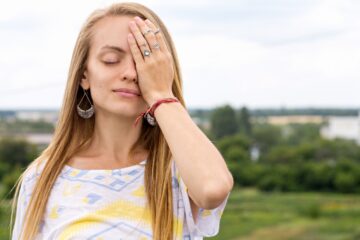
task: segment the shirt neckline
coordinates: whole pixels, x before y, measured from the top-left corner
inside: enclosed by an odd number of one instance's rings
[[[64,170],[84,171],[89,172],[118,172],[116,171],[127,172],[136,169],[145,165],[147,160],[146,158],[139,163],[129,166],[120,168],[110,169],[82,169],[70,166],[71,165],[65,164],[64,166]]]

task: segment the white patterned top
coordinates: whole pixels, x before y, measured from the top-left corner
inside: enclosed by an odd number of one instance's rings
[[[69,240],[101,240],[124,239],[128,240],[135,239],[140,240],[152,239],[152,234],[150,212],[146,206],[146,198],[144,188],[144,172],[146,159],[139,164],[123,168],[110,170],[88,170],[76,169],[66,164],[55,183],[50,195],[43,220],[40,227],[36,240],[44,239]],[[173,203],[175,228],[174,239],[199,240],[206,236],[214,236],[218,233],[221,217],[229,196],[217,208],[210,210],[200,209],[195,223],[193,218],[187,189],[179,174],[173,160],[172,169]],[[40,174],[41,166],[38,171],[32,170],[25,176],[24,181],[21,185],[12,240],[18,240],[22,227],[25,211],[30,199],[37,178]]]

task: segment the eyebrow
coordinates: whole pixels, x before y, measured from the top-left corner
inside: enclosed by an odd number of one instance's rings
[[[116,46],[106,45],[102,47],[101,50],[104,49],[108,49],[117,51],[121,53],[125,53],[125,50],[121,48]]]

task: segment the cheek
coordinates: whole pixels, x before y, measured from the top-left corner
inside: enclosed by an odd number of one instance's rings
[[[107,96],[109,95],[110,89],[110,85],[108,84],[106,79],[105,76],[100,73],[99,74],[95,74],[89,75],[89,79],[91,91],[91,94],[94,101],[99,103],[100,102],[104,101]]]
[[[103,90],[105,87],[105,86],[104,82],[100,81],[96,81],[93,85],[93,87],[99,90]]]
[[[104,76],[100,74],[100,75],[96,76],[98,75],[93,75],[89,77],[90,86],[91,88],[94,92],[97,91],[102,91],[105,87],[105,80]]]
[[[112,77],[111,72],[107,71],[101,65],[97,64],[92,64],[89,68],[89,79],[90,87],[95,91],[101,91],[106,90],[107,86],[110,88],[109,83],[110,82]]]

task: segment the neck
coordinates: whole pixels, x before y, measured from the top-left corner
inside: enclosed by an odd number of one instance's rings
[[[90,155],[111,163],[115,163],[127,165],[128,164],[136,163],[141,160],[143,160],[148,156],[144,156],[145,151],[146,150],[138,146],[133,155],[130,151],[132,147],[139,138],[141,133],[142,121],[140,120],[135,128],[134,125],[135,117],[122,116],[111,114],[98,113],[100,114],[95,115],[95,120],[94,133],[89,147],[87,151]]]

